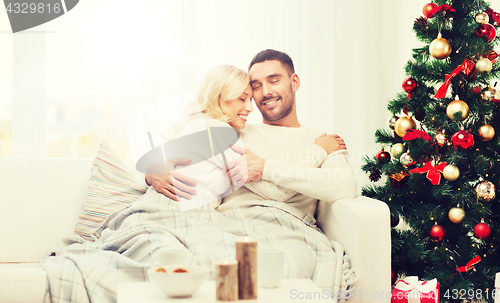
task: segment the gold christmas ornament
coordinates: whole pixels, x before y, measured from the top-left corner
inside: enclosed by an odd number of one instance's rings
[[[475,67],[478,72],[490,72],[492,69],[492,63],[489,59],[485,58],[481,58],[476,62]]]
[[[460,223],[463,219],[465,216],[465,211],[462,209],[458,207],[454,207],[452,208],[451,208],[448,215],[450,220],[454,223]]]
[[[475,21],[480,24],[487,24],[489,21],[489,17],[487,13],[480,11],[475,17]]]
[[[447,116],[451,119],[453,119],[454,114],[458,112],[461,112],[461,120],[463,120],[468,116],[469,112],[469,108],[467,104],[463,101],[458,99],[458,96],[456,96],[455,100],[449,103],[446,110]]]
[[[398,158],[406,151],[406,147],[401,143],[396,143],[391,147],[391,151],[390,152],[393,157]]]
[[[500,100],[500,93],[496,88],[489,86],[481,90],[481,96],[483,100],[487,101]]]
[[[447,139],[445,134],[443,133],[439,133],[435,135],[435,139],[438,145],[438,146],[442,147],[443,146],[447,143]]]
[[[486,125],[481,126],[478,131],[480,139],[483,141],[490,141],[495,136],[495,132],[494,128],[490,125],[488,124],[484,124]]]
[[[495,198],[495,188],[494,184],[489,181],[485,180],[486,181],[482,181],[476,186],[475,191],[474,191],[476,195],[480,200],[489,201]]]
[[[396,121],[395,126],[394,125],[396,134],[400,137],[404,137],[405,134],[408,129],[416,129],[416,124],[414,120],[410,117],[406,116],[408,117],[401,117]]]
[[[451,181],[455,181],[460,175],[460,170],[455,165],[449,164],[451,165],[447,165],[443,170],[443,176],[446,180]]]
[[[430,55],[436,59],[441,60],[447,58],[451,53],[452,49],[450,43],[445,39],[444,39],[440,33],[437,38],[433,40],[429,46],[429,51]]]

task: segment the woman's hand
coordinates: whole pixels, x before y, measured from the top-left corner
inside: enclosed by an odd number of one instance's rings
[[[336,134],[328,135],[325,132],[324,134],[315,139],[314,145],[315,144],[321,147],[329,154],[335,151],[340,150],[346,150],[346,146],[344,141],[341,137]]]

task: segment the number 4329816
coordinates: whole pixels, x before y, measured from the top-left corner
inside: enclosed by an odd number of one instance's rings
[[[493,291],[479,289],[473,290],[475,289],[467,289],[469,290],[461,289],[451,289],[453,290],[447,289],[443,296],[448,299],[467,299],[472,300],[472,299],[476,300],[485,299],[496,298],[497,294],[496,293],[496,289],[491,290]]]
[[[9,3],[5,10],[9,13],[22,14],[30,13],[33,14],[54,13],[58,14],[61,10],[61,4],[59,3],[50,4],[38,3]]]

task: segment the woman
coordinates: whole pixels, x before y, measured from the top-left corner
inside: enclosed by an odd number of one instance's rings
[[[156,179],[164,183],[161,187],[156,186],[157,191],[172,199],[180,202],[179,206],[183,211],[211,203],[214,208],[219,205],[222,197],[231,193],[230,181],[227,176],[225,163],[241,156],[229,149],[229,143],[241,145],[241,141],[235,142],[238,138],[238,131],[245,128],[247,117],[254,110],[251,103],[252,95],[248,74],[241,69],[228,65],[221,65],[214,68],[207,73],[200,84],[197,94],[197,99],[186,107],[183,117],[168,127],[161,135],[166,142],[181,142],[182,158],[187,160],[179,163],[176,159],[180,159],[178,153],[174,155],[166,154],[168,166],[170,180],[165,180],[165,175],[146,174],[146,179],[148,186]],[[181,174],[196,181],[196,195],[187,195],[183,190],[188,188],[174,178]],[[222,154],[214,152],[213,146],[227,145],[227,150]],[[209,146],[205,146],[204,141],[208,135]],[[186,140],[187,135],[198,134],[190,137],[194,140]],[[232,128],[236,133],[229,131],[226,128]],[[179,198],[175,197],[172,192],[176,193]],[[231,141],[229,137],[236,138]]]
[[[245,129],[246,118],[253,109],[251,102],[252,96],[252,91],[249,82],[249,75],[241,69],[228,65],[221,65],[212,69],[205,75],[200,84],[197,93],[197,98],[190,104],[186,108],[183,117],[162,133],[162,136],[167,142],[179,137],[181,130],[190,123],[202,118],[209,120],[218,120],[227,124],[237,130]]]

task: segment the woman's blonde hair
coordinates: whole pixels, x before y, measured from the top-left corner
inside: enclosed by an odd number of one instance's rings
[[[207,73],[200,84],[197,94],[197,97],[201,111],[209,117],[225,122],[230,122],[235,118],[232,114],[227,106],[227,101],[240,97],[250,83],[249,75],[244,71],[231,65],[221,65],[214,68]]]
[[[225,122],[229,122],[236,118],[232,114],[227,105],[227,101],[240,97],[249,84],[250,78],[246,72],[236,67],[229,65],[219,65],[208,72],[202,80],[197,91],[197,99],[186,107],[182,120],[172,123],[168,130],[164,131],[161,135],[166,141],[170,141],[174,139],[185,125],[199,114]]]

